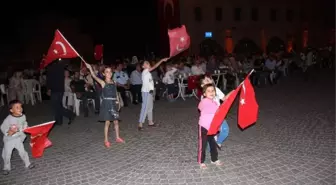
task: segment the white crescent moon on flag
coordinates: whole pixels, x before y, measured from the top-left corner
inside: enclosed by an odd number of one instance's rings
[[[176,50],[180,52],[184,50],[184,48],[180,48],[178,44],[176,47]]]
[[[164,12],[163,10],[164,15],[164,19],[166,19],[166,8],[168,4],[171,6],[172,10],[172,16],[174,16],[174,4],[173,0],[164,0],[164,8],[163,6]]]
[[[59,45],[60,45],[63,51],[63,55],[66,55],[67,53],[65,45],[61,42],[59,41],[58,41],[54,44]],[[57,52],[56,51],[56,53],[57,53]]]

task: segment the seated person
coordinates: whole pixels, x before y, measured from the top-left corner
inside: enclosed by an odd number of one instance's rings
[[[184,60],[183,62],[182,60],[178,62],[178,66],[177,67],[179,74],[183,75],[184,76],[190,76],[188,75],[192,73],[190,67],[184,65]]]
[[[95,100],[95,104],[96,106],[99,105],[100,99],[97,97],[95,92],[89,91],[86,90],[88,86],[85,81],[80,79],[80,73],[75,71],[74,78],[70,83],[70,86],[72,90],[73,93],[76,93],[76,98],[82,100],[84,109],[84,117],[88,117],[88,99],[93,99]]]
[[[200,75],[205,74],[205,70],[204,72],[202,64],[200,60],[196,60],[195,63],[191,68],[192,75]]]

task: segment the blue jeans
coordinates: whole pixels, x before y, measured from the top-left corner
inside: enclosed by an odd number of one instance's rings
[[[224,141],[228,136],[229,132],[229,128],[228,124],[226,120],[224,120],[222,124],[220,129],[220,133],[217,136],[217,144],[222,144]]]
[[[225,119],[221,125],[220,129],[220,133],[217,136],[217,144],[222,144],[224,141],[228,136],[229,132],[229,128],[228,124],[226,120]],[[209,149],[209,147],[207,144],[207,148]]]

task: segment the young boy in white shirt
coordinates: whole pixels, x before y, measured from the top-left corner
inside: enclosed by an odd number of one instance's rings
[[[139,121],[138,129],[140,132],[143,128],[143,124],[147,116],[148,122],[148,126],[156,126],[153,121],[153,106],[154,98],[153,100],[154,88],[154,83],[151,72],[152,71],[158,67],[161,63],[166,61],[170,58],[165,58],[163,59],[162,59],[158,62],[152,67],[149,61],[144,61],[142,65],[143,69],[142,74],[142,87],[141,91],[142,95],[142,104]]]
[[[18,151],[19,155],[24,162],[25,163],[25,167],[31,169],[35,167],[34,165],[30,163],[28,154],[25,150],[23,143],[26,137],[25,133],[22,131],[28,127],[28,125],[26,120],[26,116],[21,112],[23,111],[22,107],[22,103],[18,100],[12,100],[9,104],[10,115],[8,115],[1,125],[1,130],[3,134],[3,140],[4,144],[2,152],[2,156],[4,163],[3,175],[8,175],[11,169],[11,162],[10,164],[13,149],[15,148]]]
[[[162,80],[165,85],[166,83],[166,87],[168,91],[167,95],[168,101],[172,102],[173,100],[174,102],[174,95],[176,91],[175,82],[175,72],[177,72],[177,69],[170,64],[167,64],[166,67],[166,72]]]

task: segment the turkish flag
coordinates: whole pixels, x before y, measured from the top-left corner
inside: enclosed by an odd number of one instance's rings
[[[235,99],[237,95],[240,90],[241,86],[238,86],[237,88],[228,95],[227,94],[226,99],[221,105],[218,109],[212,121],[209,129],[207,134],[209,135],[213,135],[217,134],[222,123],[231,107],[231,106]]]
[[[101,43],[100,45],[96,45],[95,48],[94,56],[96,60],[101,60],[103,56],[103,46]]]
[[[48,65],[53,61],[60,58],[74,58],[79,56],[79,55],[76,50],[75,50],[61,33],[59,30],[56,30],[55,33],[54,38],[43,63],[42,62],[40,67],[44,68]]]
[[[168,33],[170,45],[170,57],[175,56],[180,53],[188,49],[190,45],[190,37],[188,34],[184,25],[183,24],[180,28],[176,28],[171,30],[168,30]]]
[[[241,86],[240,98],[238,112],[238,124],[240,128],[244,129],[255,123],[257,121],[258,113],[258,109],[259,107],[255,97],[255,94],[254,89],[249,79],[249,74],[243,82]]]
[[[47,137],[51,128],[52,128],[55,122],[56,121],[52,121],[50,122],[49,122],[26,128],[24,131],[25,132],[30,134],[31,136],[30,147],[31,145],[32,151],[32,155],[35,159],[36,158],[42,157],[42,156],[44,152],[45,148],[49,147],[52,145],[51,141]]]

